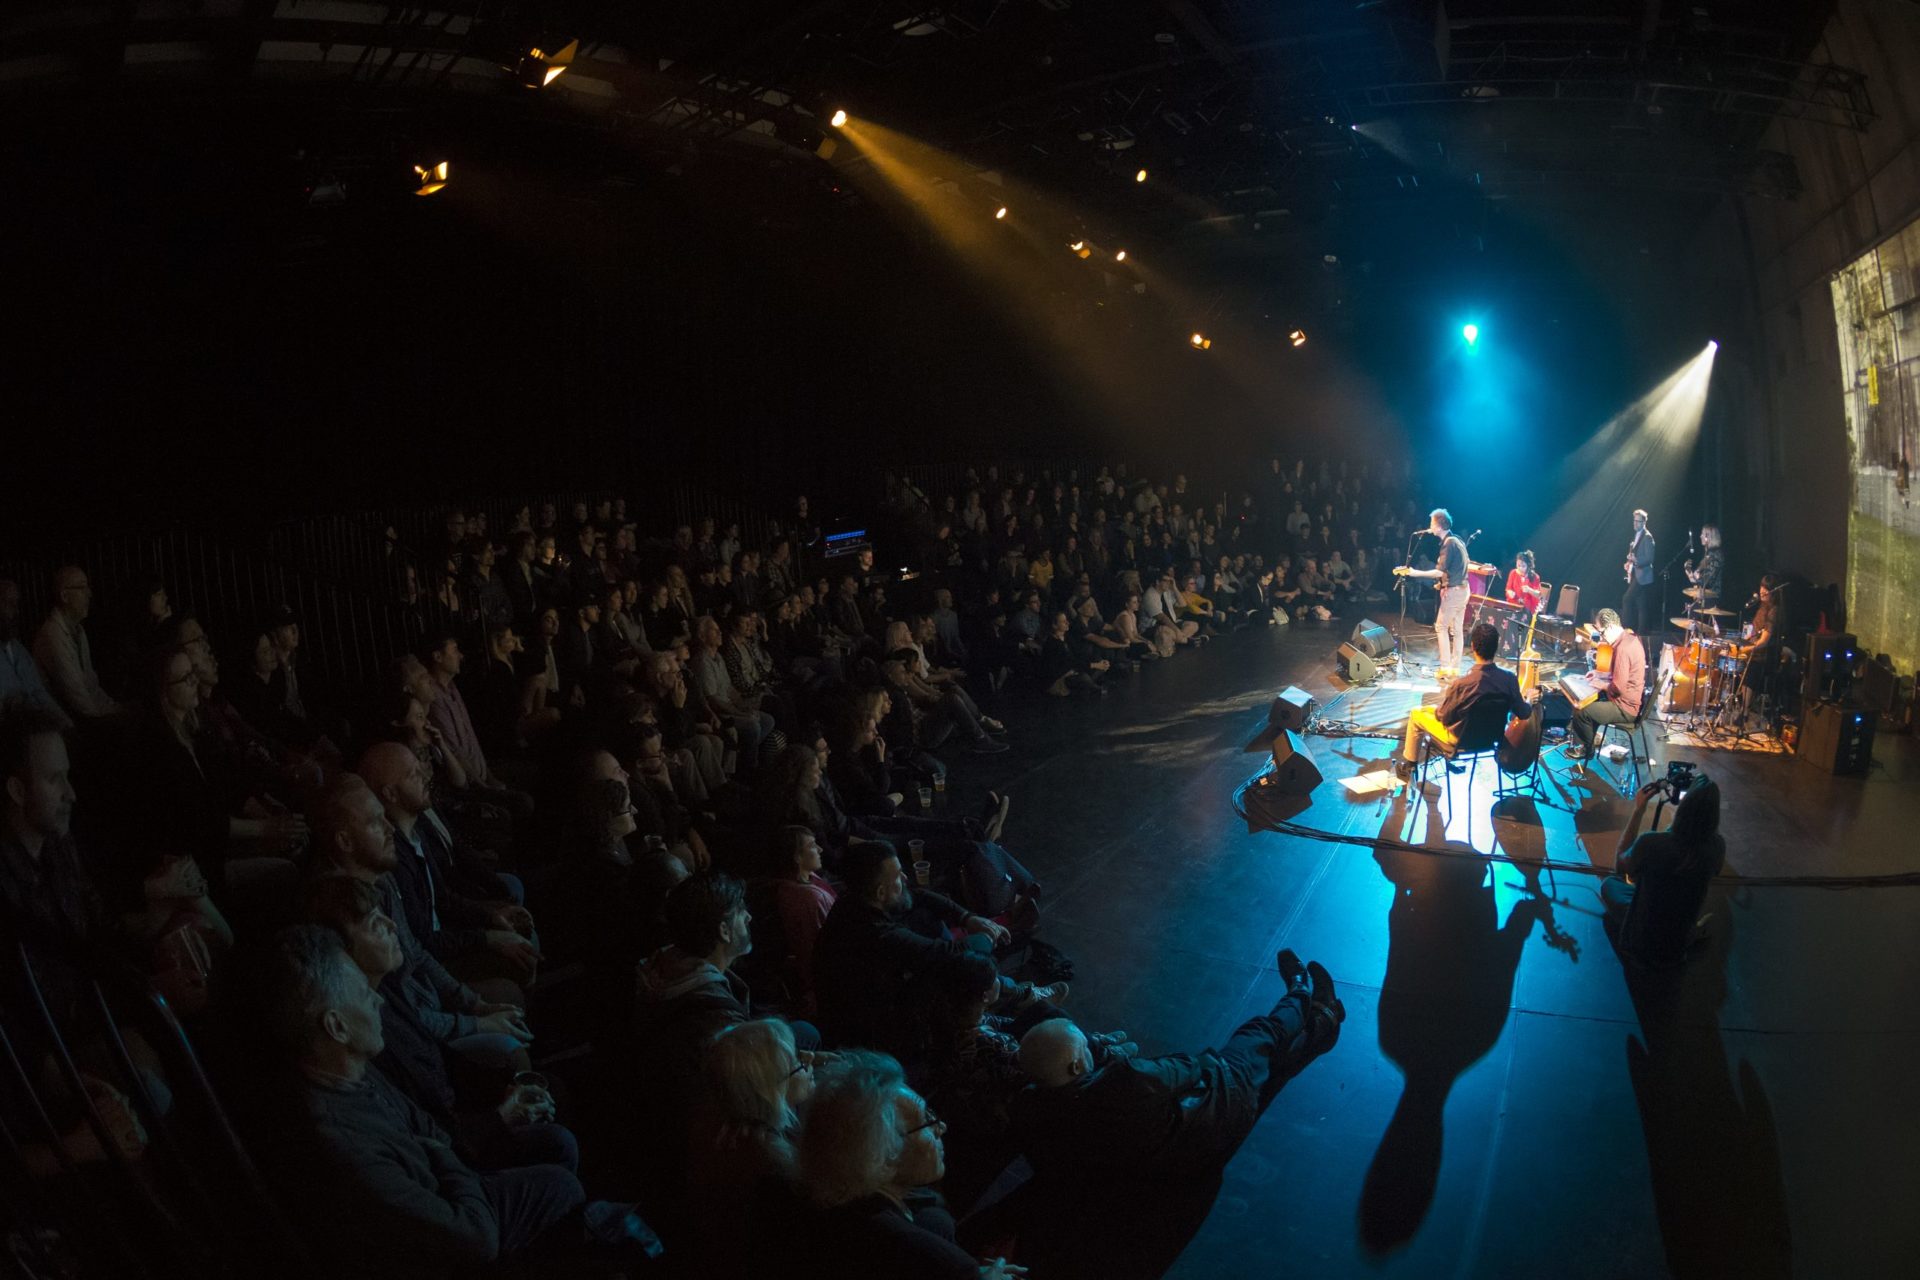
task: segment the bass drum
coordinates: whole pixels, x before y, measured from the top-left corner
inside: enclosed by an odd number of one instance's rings
[[[1684,713],[1709,710],[1718,703],[1724,679],[1723,662],[1731,646],[1728,641],[1712,637],[1696,637],[1674,648],[1674,681],[1667,709]]]

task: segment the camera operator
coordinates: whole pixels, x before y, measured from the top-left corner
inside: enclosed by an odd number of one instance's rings
[[[1719,832],[1720,798],[1718,786],[1685,762],[1671,762],[1667,776],[1644,785],[1636,795],[1634,809],[1616,849],[1615,874],[1601,884],[1609,933],[1621,957],[1659,968],[1680,964],[1691,941],[1709,880],[1723,867],[1726,840]],[[1658,799],[1654,823],[1657,827],[1660,807],[1671,801],[1676,808],[1668,829],[1639,833],[1648,802]]]

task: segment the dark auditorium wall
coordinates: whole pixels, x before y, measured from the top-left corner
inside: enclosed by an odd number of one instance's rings
[[[1876,118],[1863,134],[1778,119],[1761,145],[1792,155],[1804,189],[1795,201],[1746,200],[1722,206],[1709,240],[1745,250],[1757,344],[1753,372],[1760,395],[1745,421],[1749,443],[1745,466],[1759,501],[1749,530],[1768,554],[1767,565],[1802,575],[1817,583],[1843,582],[1847,568],[1848,446],[1841,394],[1839,357],[1828,283],[1833,273],[1920,215],[1920,80],[1920,6],[1893,0],[1841,0],[1812,58],[1865,72]],[[1741,283],[1723,275],[1728,288]]]

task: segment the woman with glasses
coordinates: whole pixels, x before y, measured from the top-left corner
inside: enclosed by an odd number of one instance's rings
[[[1000,1259],[976,1260],[954,1242],[954,1219],[932,1187],[945,1175],[944,1123],[906,1082],[898,1062],[885,1055],[860,1050],[839,1055],[819,1068],[798,1144],[799,1190],[811,1209],[795,1220],[800,1238],[788,1241],[771,1275],[857,1275],[866,1280],[999,1280],[1024,1275],[1026,1270]]]

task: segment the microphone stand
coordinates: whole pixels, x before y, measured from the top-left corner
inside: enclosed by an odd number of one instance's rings
[[[1685,558],[1691,553],[1693,544],[1690,536],[1687,545],[1673,556],[1661,570],[1662,596],[1658,627],[1659,632],[1663,635],[1668,625],[1668,613],[1670,573],[1675,563]],[[1657,664],[1659,655],[1655,653],[1651,660]]]
[[[1402,637],[1405,629],[1409,588],[1411,579],[1404,575],[1400,575],[1398,586],[1400,597],[1400,609],[1399,626],[1395,633],[1396,651],[1405,665],[1412,665]],[[1411,568],[1412,550],[1421,532],[1416,530],[1409,535],[1407,546],[1403,554],[1402,567]]]

